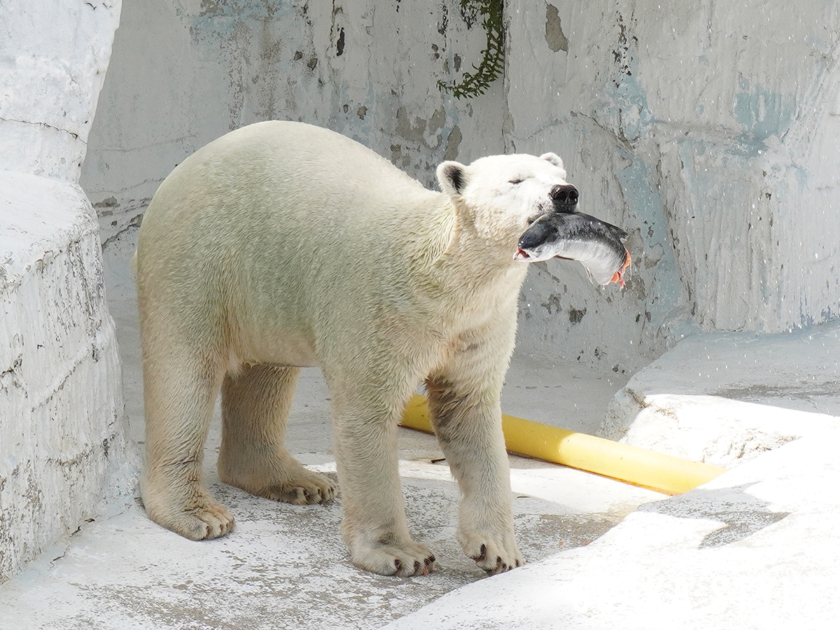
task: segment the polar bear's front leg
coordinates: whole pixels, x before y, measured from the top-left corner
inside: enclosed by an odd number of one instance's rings
[[[514,536],[509,466],[501,425],[500,390],[508,359],[506,355],[492,352],[493,343],[483,344],[472,341],[443,369],[426,380],[429,407],[436,436],[463,495],[459,510],[458,540],[466,554],[475,560],[478,566],[492,574],[506,571],[524,564]]]
[[[350,550],[352,562],[359,567],[379,574],[406,576],[426,574],[434,569],[435,557],[426,545],[413,540],[408,530],[398,470],[397,423],[410,391],[387,402],[381,389],[360,386],[348,388],[333,381],[330,385],[335,427],[335,451],[343,511],[342,535]]]

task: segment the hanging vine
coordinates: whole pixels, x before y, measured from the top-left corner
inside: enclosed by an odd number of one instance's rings
[[[483,18],[482,25],[486,33],[486,47],[482,52],[482,60],[478,66],[473,65],[474,73],[465,72],[460,83],[448,84],[438,80],[439,89],[452,93],[458,100],[463,97],[470,98],[483,94],[504,70],[504,31],[503,12],[504,0],[461,0],[461,6],[464,11],[477,11]]]

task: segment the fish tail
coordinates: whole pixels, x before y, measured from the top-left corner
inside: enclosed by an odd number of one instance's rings
[[[629,252],[625,247],[625,255],[626,253],[625,261],[620,270],[616,271],[611,280],[611,282],[616,282],[620,285],[621,289],[625,288],[624,274],[626,270],[630,265],[632,260]]]

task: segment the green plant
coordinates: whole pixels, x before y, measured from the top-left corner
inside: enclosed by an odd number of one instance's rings
[[[474,73],[465,72],[460,83],[448,84],[438,80],[438,88],[451,93],[458,99],[463,97],[470,98],[483,94],[504,70],[504,24],[503,17],[504,0],[461,0],[461,6],[463,11],[476,10],[483,18],[482,26],[485,30],[487,39],[486,47],[482,52],[482,60],[478,66],[473,65]]]

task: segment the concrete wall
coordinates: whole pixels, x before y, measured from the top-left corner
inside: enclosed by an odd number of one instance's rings
[[[502,150],[503,83],[497,82],[486,97],[472,101],[458,101],[439,91],[436,80],[450,80],[478,61],[486,38],[474,15],[461,15],[459,0],[436,2],[383,2],[372,0],[337,3],[296,0],[223,0],[215,3],[198,0],[136,0],[125,5],[114,44],[113,61],[106,78],[81,182],[100,214],[104,241],[138,220],[160,182],[182,159],[218,136],[249,123],[269,119],[297,120],[330,127],[366,144],[431,187],[434,181],[434,167],[445,157],[467,161]]]
[[[633,277],[624,295],[594,290],[584,282],[569,280],[563,261],[552,261],[532,276],[524,295],[524,341],[555,349],[569,358],[599,348],[608,362],[620,365],[630,341],[647,355],[693,329],[774,332],[837,318],[840,301],[840,193],[838,169],[840,127],[838,50],[840,18],[836,4],[827,0],[807,3],[792,12],[788,3],[773,1],[666,3],[648,0],[534,3],[508,1],[509,37],[506,148],[534,153],[549,145],[557,147],[582,192],[583,206],[593,214],[610,218],[630,231],[630,249],[634,257]]]
[[[0,583],[61,537],[73,533],[84,520],[97,514],[97,505],[107,492],[120,489],[116,474],[127,463],[124,417],[114,326],[105,304],[101,250],[96,215],[78,181],[87,140],[119,15],[119,0],[53,0],[34,3],[16,0],[0,5],[0,175]],[[131,486],[131,465],[121,479]]]
[[[626,292],[592,286],[578,264],[557,260],[534,265],[521,297],[519,353],[593,366],[602,371],[632,372],[684,335],[701,330],[777,331],[836,318],[840,305],[836,267],[840,261],[840,224],[834,216],[840,196],[836,172],[838,123],[837,10],[830,0],[811,2],[792,13],[781,0],[667,5],[649,0],[596,0],[592,2],[509,0],[505,3],[507,50],[505,75],[483,96],[459,101],[437,89],[437,80],[452,81],[479,61],[485,42],[480,16],[462,9],[459,0],[319,2],[299,0],[137,0],[125,8],[81,181],[98,211],[106,241],[137,220],[160,181],[183,157],[222,133],[253,121],[271,118],[302,120],[333,128],[363,142],[430,186],[435,164],[450,157],[466,162],[488,153],[555,151],[564,157],[571,179],[581,189],[583,210],[627,228],[634,264]]]

